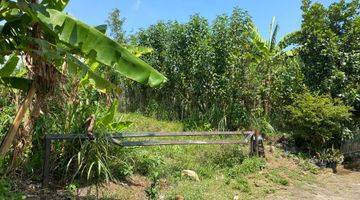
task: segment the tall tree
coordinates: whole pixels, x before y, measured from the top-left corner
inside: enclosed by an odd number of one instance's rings
[[[107,21],[108,26],[110,30],[110,36],[114,38],[114,40],[121,44],[124,44],[126,41],[125,30],[124,32],[123,26],[126,20],[126,19],[121,17],[121,13],[119,9],[115,8],[109,15]]]
[[[302,10],[303,12],[303,19],[301,29],[288,38],[290,44],[295,44],[298,53],[303,63],[302,70],[305,76],[305,83],[312,91],[316,91],[325,94],[329,94],[333,97],[342,99],[350,105],[354,106],[356,115],[360,117],[360,75],[360,36],[360,18],[359,14],[360,10],[360,0],[354,0],[348,1],[342,0],[332,4],[327,8],[319,3],[313,3],[309,0],[303,0]]]

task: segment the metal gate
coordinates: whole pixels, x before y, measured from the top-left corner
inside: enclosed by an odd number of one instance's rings
[[[122,133],[109,135],[106,139],[112,143],[121,146],[125,147],[144,146],[151,146],[174,145],[227,145],[232,144],[243,145],[250,144],[250,155],[262,155],[264,149],[261,135],[256,134],[252,131],[237,131],[235,132],[176,132],[160,133],[156,132],[146,133]],[[46,135],[45,138],[44,156],[43,171],[43,187],[47,187],[49,182],[50,171],[50,167],[51,145],[53,141],[63,141],[68,140],[73,141],[77,139],[84,140],[90,139],[84,134],[55,134],[53,135]],[[208,140],[204,141],[184,140],[180,138],[187,137],[200,136],[204,137],[219,136],[225,136],[238,135],[242,135],[246,137],[242,140]],[[162,138],[165,137],[180,137],[179,140],[151,140],[147,139],[137,140],[135,139],[144,138]],[[125,142],[124,139],[128,139]]]

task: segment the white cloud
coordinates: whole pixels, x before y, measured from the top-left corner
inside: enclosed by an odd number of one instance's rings
[[[142,0],[135,0],[134,9],[137,10],[139,9],[142,2],[140,1]]]

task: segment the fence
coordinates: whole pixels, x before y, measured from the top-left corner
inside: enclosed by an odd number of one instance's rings
[[[253,154],[259,155],[259,149],[263,149],[262,137],[252,131],[247,131],[243,132],[237,131],[239,132],[178,132],[160,133],[156,132],[140,133],[123,133],[110,135],[106,138],[114,144],[119,145],[124,147],[147,146],[177,145],[224,145],[235,144],[244,145],[248,143],[250,144],[250,155],[255,155]],[[47,187],[49,182],[50,164],[51,145],[53,141],[57,141],[74,140],[78,139],[83,140],[89,139],[87,135],[83,134],[56,134],[52,135],[46,135],[45,140],[44,154],[43,175],[43,187]],[[233,135],[242,135],[246,136],[244,140],[209,140],[205,141],[183,140],[155,140],[129,141],[123,141],[123,139],[134,138],[136,139],[141,138],[151,138],[174,137],[191,137],[198,136],[202,137],[221,136],[230,136]]]
[[[341,152],[342,152],[344,156],[351,156],[356,154],[360,154],[360,135],[357,135],[356,137],[350,140],[347,140],[342,143],[341,148]]]

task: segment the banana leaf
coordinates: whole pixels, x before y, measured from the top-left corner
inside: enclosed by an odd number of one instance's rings
[[[150,85],[152,87],[157,86],[163,83],[168,79],[145,62],[130,53],[126,48],[108,37],[95,28],[87,25],[79,21],[64,13],[54,9],[33,8],[37,10],[37,18],[51,30],[55,32],[61,41],[70,47],[81,51],[85,57],[96,60],[101,63],[114,68],[117,72],[137,82]]]

